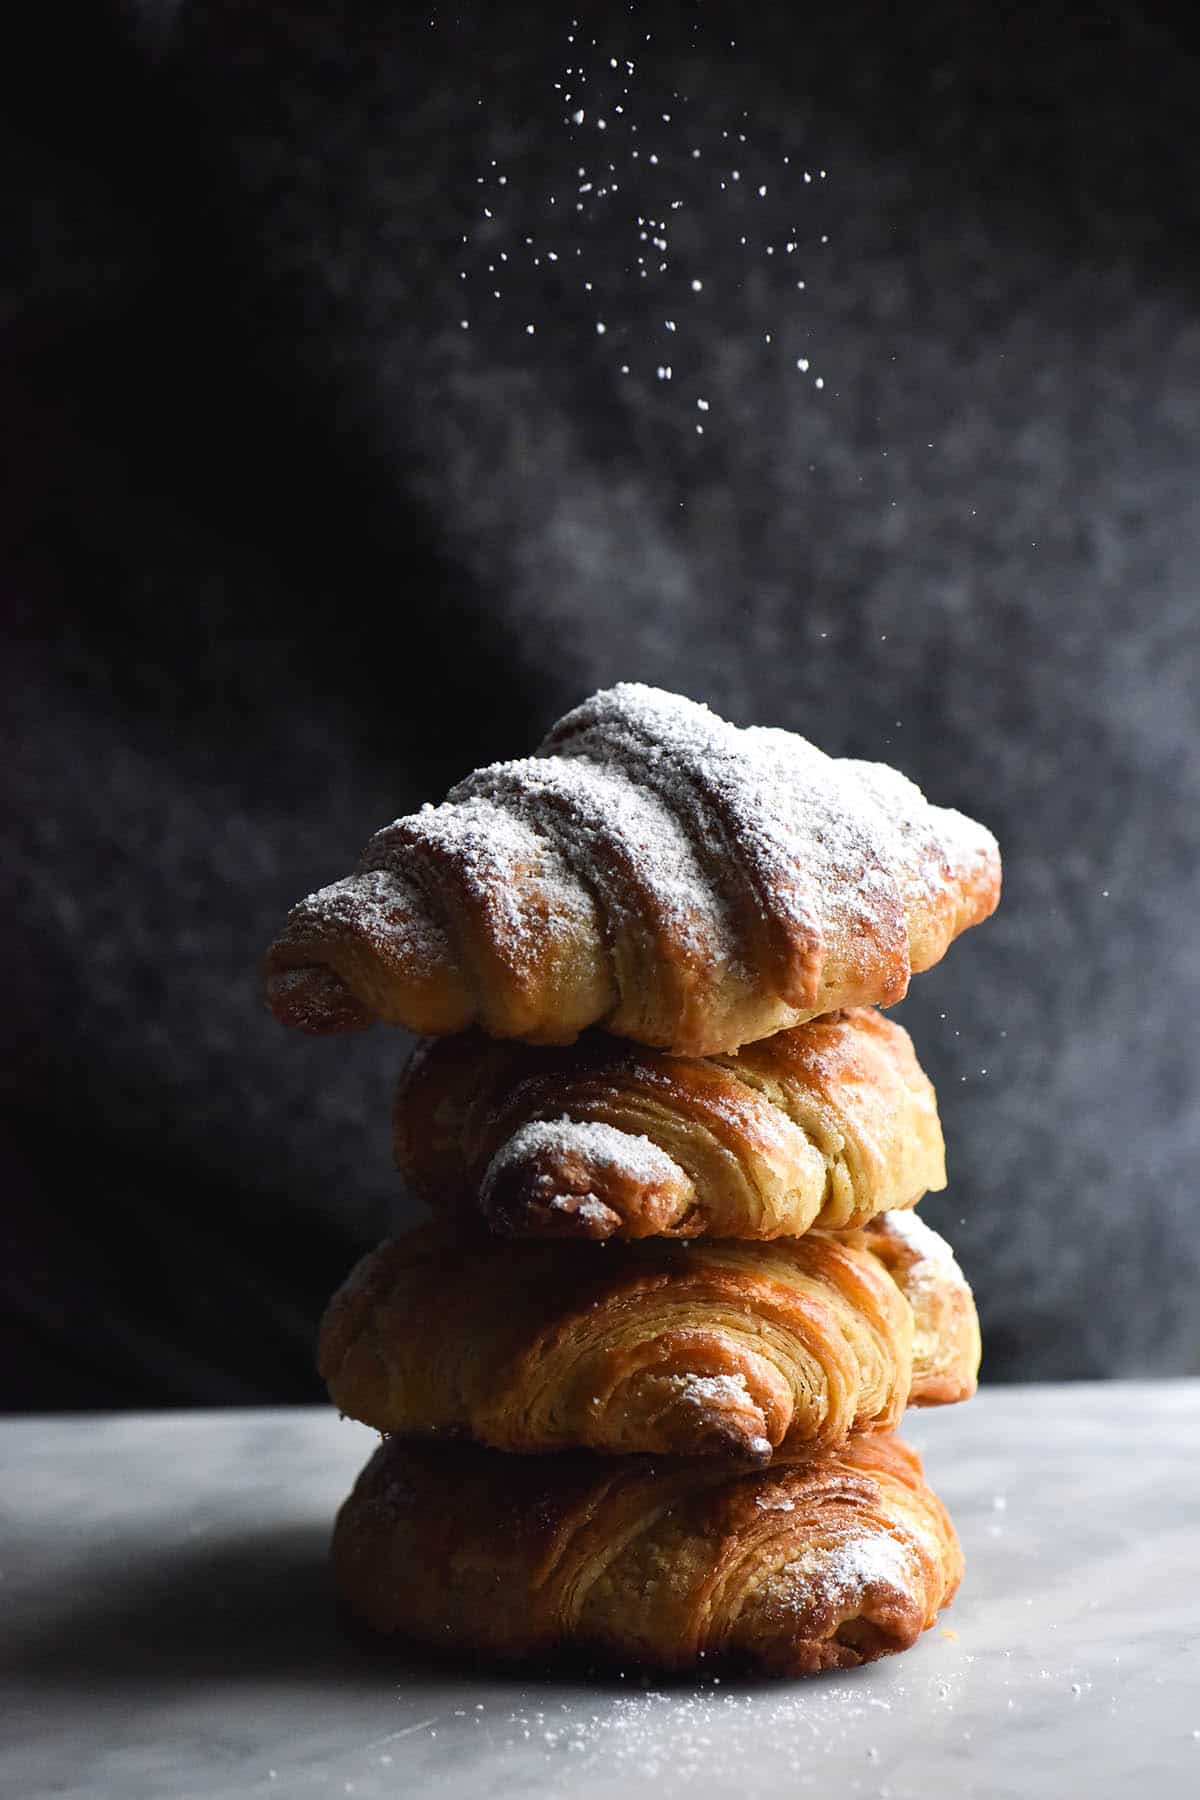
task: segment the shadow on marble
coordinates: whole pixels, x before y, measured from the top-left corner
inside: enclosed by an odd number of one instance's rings
[[[158,1544],[141,1556],[125,1547],[117,1557],[98,1552],[77,1592],[61,1589],[54,1602],[42,1605],[19,1645],[4,1654],[0,1665],[28,1677],[100,1687],[136,1680],[165,1682],[275,1678],[420,1683],[420,1666],[393,1658],[387,1666],[342,1626],[328,1573],[328,1528],[308,1526],[248,1532],[170,1549]]]
[[[137,1684],[272,1681],[409,1691],[443,1689],[448,1681],[528,1682],[565,1689],[584,1681],[595,1694],[706,1689],[711,1681],[693,1674],[643,1674],[632,1664],[622,1669],[575,1652],[498,1667],[477,1656],[378,1640],[355,1628],[338,1610],[328,1565],[328,1531],[323,1525],[250,1531],[189,1546],[94,1557],[80,1592],[62,1591],[56,1603],[38,1605],[36,1619],[0,1652],[0,1672],[40,1684],[85,1687],[92,1694]],[[776,1688],[770,1677],[724,1669],[742,1693]],[[839,1680],[852,1680],[860,1671],[840,1671]]]

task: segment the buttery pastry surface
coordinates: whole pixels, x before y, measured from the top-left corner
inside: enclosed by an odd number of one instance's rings
[[[433,1036],[478,1026],[491,1036],[565,1045],[593,1024],[631,1040],[694,1055],[723,1053],[844,1005],[894,1003],[903,997],[912,973],[932,966],[960,932],[991,914],[999,896],[1000,860],[992,834],[957,812],[932,806],[914,784],[886,765],[830,758],[794,733],[756,728],[741,731],[692,701],[633,683],[596,694],[554,726],[534,757],[476,770],[443,803],[392,823],[369,842],[356,872],[295,906],[265,962],[266,1000],[282,1022],[314,1033],[357,1029],[380,1020]]]
[[[540,1657],[567,1647],[665,1672],[735,1665],[785,1677],[853,1666],[910,1647],[951,1599],[961,1577],[962,1557],[952,1524],[911,1449],[889,1435],[858,1438],[836,1455],[749,1471],[714,1462],[507,1457],[473,1446],[386,1441],[369,1462],[339,1514],[332,1547],[336,1584],[349,1613],[378,1633],[508,1660]]]
[[[661,1238],[608,1246],[514,1243],[423,1228],[381,1246],[358,1265],[329,1304],[321,1330],[319,1367],[339,1410],[385,1433],[464,1435],[504,1451],[533,1453],[581,1446],[608,1453],[641,1452],[767,1459],[777,1450],[818,1452],[839,1446],[850,1433],[891,1428],[907,1405],[966,1399],[974,1390],[979,1356],[978,1324],[970,1290],[946,1243],[911,1214],[881,1216],[860,1231],[841,1235],[818,1232],[765,1245],[713,1240],[689,1245]]]
[[[500,1043],[475,1033],[419,1045],[399,1084],[393,1118],[396,1164],[416,1193],[438,1212],[482,1215],[502,1235],[564,1238],[719,1237],[766,1239],[861,1225],[880,1212],[907,1207],[946,1183],[944,1149],[933,1088],[917,1062],[908,1033],[871,1007],[829,1014],[716,1060],[681,1057],[614,1043],[598,1033],[562,1050]]]

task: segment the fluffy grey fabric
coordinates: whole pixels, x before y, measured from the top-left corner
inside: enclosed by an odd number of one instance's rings
[[[632,677],[687,691],[735,719],[791,726],[834,752],[887,759],[998,831],[1008,871],[1002,912],[917,982],[902,1012],[941,1095],[953,1186],[924,1210],[955,1242],[979,1292],[992,1378],[1200,1369],[1192,1186],[1200,1148],[1197,941],[1198,661],[1196,54],[1148,9],[786,8],[474,9],[453,16],[230,1],[94,24],[66,69],[52,41],[23,70],[3,123],[17,151],[5,414],[18,459],[7,588],[17,623],[5,669],[10,839],[8,1020],[15,1242],[4,1264],[13,1404],[305,1397],[315,1313],[352,1256],[404,1210],[388,1162],[388,1100],[403,1042],[382,1033],[319,1045],[285,1037],[257,1007],[254,960],[292,899],[347,869],[370,831],[483,761],[525,751],[555,714],[597,685]]]

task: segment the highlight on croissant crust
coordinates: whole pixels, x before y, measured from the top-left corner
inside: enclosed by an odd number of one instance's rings
[[[779,1449],[821,1451],[841,1445],[850,1433],[891,1428],[906,1405],[955,1401],[973,1393],[979,1357],[978,1329],[970,1290],[944,1241],[911,1215],[883,1216],[857,1233],[815,1233],[766,1245],[657,1239],[606,1248],[458,1238],[428,1227],[382,1245],[359,1264],[329,1305],[321,1330],[319,1368],[338,1409],[385,1433],[467,1435],[500,1450],[529,1453],[581,1446],[608,1453],[642,1452],[766,1459]]]
[[[709,1462],[602,1461],[585,1455],[516,1459],[472,1446],[386,1441],[365,1468],[338,1517],[332,1548],[336,1584],[347,1611],[377,1633],[508,1660],[542,1657],[570,1646],[598,1658],[658,1671],[711,1670],[730,1665],[784,1677],[847,1668],[911,1647],[953,1597],[962,1573],[962,1556],[952,1524],[910,1448],[882,1433],[854,1441],[835,1456],[747,1471]]]
[[[909,1404],[923,1406],[950,1404],[969,1398],[975,1392],[982,1351],[980,1325],[973,1295],[948,1243],[913,1212],[892,1212],[881,1216],[861,1233],[844,1233],[843,1242],[863,1244],[888,1270],[907,1299],[913,1315],[912,1376]]]
[[[597,1033],[563,1049],[497,1043],[476,1032],[419,1046],[400,1082],[393,1116],[396,1164],[416,1193],[438,1212],[485,1216],[495,1232],[513,1236],[601,1239],[707,1235],[761,1240],[861,1225],[880,1212],[912,1206],[924,1192],[945,1187],[944,1148],[934,1093],[904,1029],[869,1007],[829,1014],[720,1059],[685,1058],[617,1044]]]
[[[844,1005],[893,1003],[903,997],[911,974],[935,964],[957,934],[991,914],[999,897],[1000,859],[992,834],[957,812],[930,805],[915,784],[884,765],[830,758],[794,733],[729,725],[700,704],[638,684],[623,684],[591,697],[554,727],[534,757],[476,770],[441,805],[395,821],[370,840],[356,872],[295,906],[264,964],[267,1002],[284,1023],[315,1033],[357,1029],[379,1020],[433,1036],[479,1027],[492,1036],[564,1045],[595,1024],[621,1037],[693,1055],[723,1053]]]

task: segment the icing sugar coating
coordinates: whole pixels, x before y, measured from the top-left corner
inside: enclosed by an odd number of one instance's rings
[[[961,815],[930,806],[914,783],[881,765],[834,759],[792,732],[734,727],[697,702],[637,684],[622,684],[595,695],[555,724],[535,756],[481,768],[453,789],[445,803],[392,823],[368,844],[357,874],[300,902],[267,957],[267,1000],[282,1021],[308,1031],[348,1030],[379,1019],[437,1036],[477,1025],[493,1036],[567,1044],[589,1025],[679,1053],[718,1054],[846,1004],[892,1004],[904,995],[911,973],[936,962],[956,934],[991,913],[999,894],[999,856],[991,834]]]

